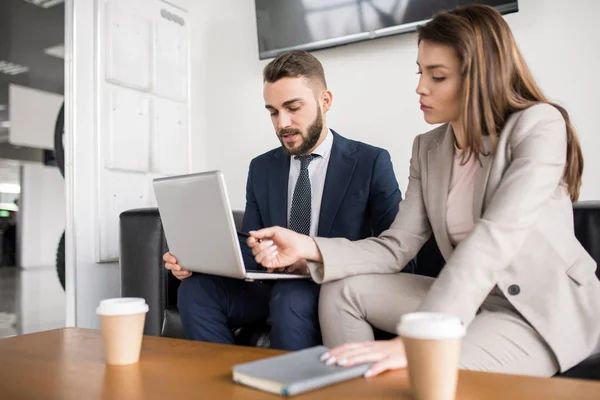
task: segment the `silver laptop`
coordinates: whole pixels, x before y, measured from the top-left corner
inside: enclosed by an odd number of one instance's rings
[[[265,271],[247,271],[244,265],[239,239],[241,234],[236,229],[223,175],[219,170],[201,173],[155,179],[153,182],[154,190],[169,250],[178,259],[178,263],[184,268],[194,272],[248,280],[287,279],[308,279],[308,276],[289,273],[269,273]]]

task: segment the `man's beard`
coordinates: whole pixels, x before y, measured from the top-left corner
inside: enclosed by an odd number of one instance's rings
[[[319,140],[323,127],[323,122],[321,110],[317,106],[317,115],[314,122],[307,128],[307,136],[305,137],[299,129],[281,129],[278,133],[278,137],[285,152],[290,156],[299,155],[304,155],[316,145]],[[303,142],[299,146],[292,149],[288,148],[283,140],[282,136],[288,134],[299,134]]]

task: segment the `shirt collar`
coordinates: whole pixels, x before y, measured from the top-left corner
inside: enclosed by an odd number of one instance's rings
[[[333,133],[329,130],[328,129],[327,135],[325,139],[312,153],[318,155],[324,159],[327,159],[330,155],[333,143]]]

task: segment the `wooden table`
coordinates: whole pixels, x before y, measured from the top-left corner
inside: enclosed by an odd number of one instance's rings
[[[234,384],[231,378],[231,367],[235,364],[250,361],[282,353],[274,350],[213,344],[147,336],[144,338],[140,363],[129,366],[106,366],[104,360],[100,331],[73,328],[0,339],[0,399],[45,399],[78,399],[188,399],[259,399],[280,397]],[[600,383],[560,378],[547,379],[461,371],[456,400],[477,399],[578,399],[600,399]],[[405,370],[392,372],[370,379],[360,378],[297,396],[301,399],[334,399],[343,398],[410,399],[407,374]]]

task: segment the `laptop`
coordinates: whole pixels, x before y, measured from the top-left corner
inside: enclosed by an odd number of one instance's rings
[[[265,271],[250,271],[245,268],[240,244],[240,240],[246,240],[247,234],[237,233],[223,175],[220,171],[207,172],[153,179],[153,186],[163,227],[170,252],[177,257],[179,265],[188,270],[195,272],[226,277],[249,280],[298,279],[309,279],[309,276],[290,273],[269,273]]]

